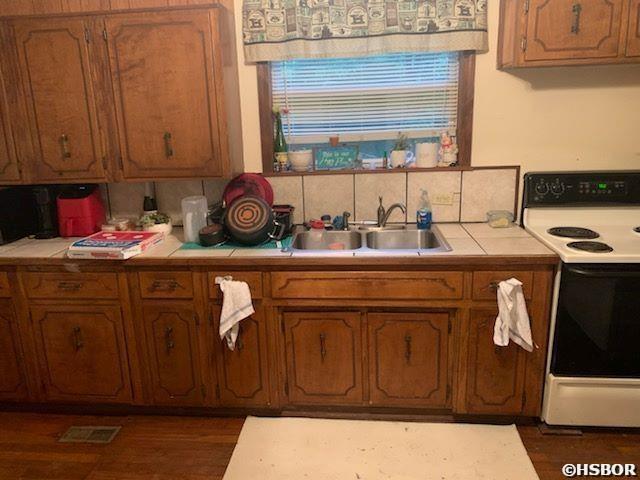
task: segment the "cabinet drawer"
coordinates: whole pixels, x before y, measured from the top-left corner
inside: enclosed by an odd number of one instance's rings
[[[45,273],[25,273],[23,277],[25,289],[29,298],[55,299],[62,298],[82,298],[113,299],[118,298],[118,286],[117,273],[87,273],[47,272]]]
[[[191,272],[185,271],[168,272],[139,272],[138,276],[140,285],[141,296],[144,298],[193,298],[193,280]]]
[[[322,298],[366,298],[423,300],[444,299],[462,299],[463,285],[463,272],[273,272],[272,277],[272,297],[277,298],[303,298],[307,299]]]
[[[262,276],[261,272],[229,271],[222,271],[220,272],[209,272],[208,276],[209,294],[210,298],[215,298],[221,300],[222,296],[219,287],[215,282],[215,278],[221,276],[221,277],[228,276],[232,277],[233,280],[246,282],[249,286],[253,298],[263,298],[263,291]]]
[[[7,272],[0,272],[0,297],[11,297],[11,292]]]
[[[497,284],[502,281],[507,280],[513,277],[517,279],[523,283],[523,292],[526,299],[529,300],[532,298],[533,286],[533,272],[529,271],[478,271],[473,273],[473,279],[472,298],[475,300],[496,300],[496,294]]]

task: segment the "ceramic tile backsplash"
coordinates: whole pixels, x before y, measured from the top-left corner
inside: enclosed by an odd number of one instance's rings
[[[377,211],[379,204],[379,196],[383,197],[383,206],[387,208],[395,203],[401,203],[406,206],[407,190],[407,174],[403,172],[396,173],[375,174],[361,174],[355,175],[355,214],[354,218],[356,221],[371,220],[377,220]],[[395,209],[387,221],[392,222],[406,222],[406,216],[400,209]]]
[[[290,177],[269,177],[268,179],[274,190],[274,203],[279,204],[289,204],[295,207],[293,216],[294,222],[298,224],[303,223],[305,218],[304,209],[302,176],[292,176]]]
[[[345,211],[354,212],[354,175],[330,174],[332,175],[312,175],[303,177],[304,201],[304,207],[306,220],[314,218],[320,218],[321,215],[328,214],[332,216],[340,215]]]
[[[410,222],[414,222],[416,212],[420,205],[421,193],[421,189],[426,189],[432,204],[433,222],[458,222],[460,218],[460,207],[461,171],[454,171],[448,172],[444,171],[442,172],[412,172],[408,173],[408,193],[407,197],[408,217]],[[451,196],[452,203],[448,205],[435,204],[438,195],[444,195]]]
[[[397,210],[391,215],[390,222],[414,222],[422,187],[427,189],[432,205],[434,222],[485,222],[487,210],[501,209],[513,211],[515,205],[517,168],[501,168],[464,171],[404,172],[320,175],[267,177],[274,190],[274,201],[295,206],[294,223],[300,223],[312,218],[318,218],[323,214],[340,215],[346,210],[353,214],[352,220],[377,220],[378,196],[382,195],[385,208],[398,201],[407,206],[407,217]],[[174,224],[181,225],[181,199],[191,195],[206,195],[210,205],[220,200],[228,179],[210,179],[206,180],[155,182],[154,187],[159,209],[171,216]],[[137,218],[141,213],[145,189],[145,183],[112,183],[102,187],[112,217]],[[447,196],[453,199],[451,204],[440,204]]]
[[[197,195],[204,195],[203,181],[198,180],[189,180],[185,181],[155,182],[155,188],[156,198],[159,211],[168,214],[171,218],[174,225],[181,225],[182,221],[181,200],[186,197]]]
[[[226,186],[229,180],[227,179],[209,179],[203,181],[203,185],[206,196],[210,205],[221,201],[225,186]]]
[[[113,183],[108,185],[108,192],[111,214],[115,218],[127,218],[136,219],[139,217],[142,210],[145,191],[145,183]]]
[[[486,213],[490,210],[507,210],[513,212],[515,207],[516,192],[517,168],[487,169],[467,171],[462,172],[462,189],[461,222],[470,222],[486,221]]]

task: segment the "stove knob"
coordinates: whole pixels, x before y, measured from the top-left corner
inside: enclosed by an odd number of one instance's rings
[[[562,195],[565,190],[565,184],[558,181],[557,181],[551,185],[551,190],[553,194],[558,195]]]
[[[549,187],[548,183],[543,182],[539,182],[535,187],[535,192],[540,195],[546,195],[549,191]]]

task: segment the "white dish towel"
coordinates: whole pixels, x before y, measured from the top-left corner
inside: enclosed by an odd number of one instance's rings
[[[219,332],[220,338],[225,339],[229,349],[233,352],[238,335],[240,321],[250,316],[255,313],[253,305],[249,286],[246,282],[240,281],[235,281],[230,277],[215,277],[215,283],[219,285],[223,295]]]
[[[498,283],[497,294],[497,298],[499,313],[495,322],[493,339],[495,344],[499,346],[507,346],[510,339],[529,352],[533,351],[533,344],[531,332],[530,321],[522,288],[522,282],[514,278]]]

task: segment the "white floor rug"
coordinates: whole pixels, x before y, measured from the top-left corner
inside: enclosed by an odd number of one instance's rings
[[[248,417],[245,423],[223,480],[375,480],[442,479],[538,480],[537,475],[522,443],[515,426],[505,426],[314,419],[298,418],[264,418]]]

